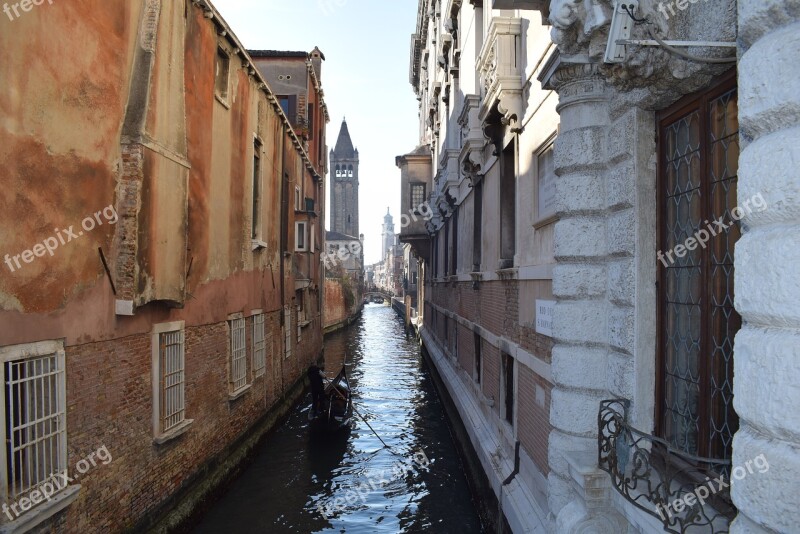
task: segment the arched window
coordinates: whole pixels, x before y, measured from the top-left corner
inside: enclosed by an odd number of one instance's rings
[[[341,173],[339,165],[336,165],[335,170],[335,176],[338,177],[342,174]]]
[[[349,177],[353,177],[353,166],[351,165],[349,165],[348,170],[348,175]]]

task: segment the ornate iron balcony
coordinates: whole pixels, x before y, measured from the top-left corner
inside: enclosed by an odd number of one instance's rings
[[[688,532],[716,534],[727,533],[730,521],[735,517],[736,509],[731,503],[729,486],[730,460],[697,457],[675,449],[665,440],[642,432],[629,425],[627,415],[630,402],[624,398],[601,401],[598,416],[598,466],[611,475],[612,484],[621,495],[635,506],[661,521],[666,532],[681,534]]]

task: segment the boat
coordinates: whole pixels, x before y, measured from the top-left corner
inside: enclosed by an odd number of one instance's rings
[[[333,431],[349,426],[353,413],[351,390],[344,366],[339,373],[333,380],[327,381],[320,406],[316,407],[312,404],[308,412],[308,417],[312,427]]]

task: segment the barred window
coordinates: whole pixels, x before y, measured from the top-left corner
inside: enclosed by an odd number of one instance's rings
[[[47,483],[67,472],[66,398],[65,361],[63,348],[44,354],[35,349],[47,346],[55,347],[56,343],[31,344],[32,350],[18,350],[20,357],[32,353],[37,355],[13,359],[13,353],[4,353],[3,369],[5,389],[4,396],[4,407],[6,422],[4,446],[6,466],[5,495],[10,502],[27,497]]]
[[[260,313],[253,316],[253,368],[255,377],[259,377],[265,375],[266,359],[265,324],[265,315]]]
[[[167,432],[185,421],[185,379],[184,334],[182,330],[159,333],[160,376],[161,406],[161,432]]]
[[[425,184],[411,184],[411,210],[417,210],[425,201],[425,192],[426,188]]]
[[[246,337],[244,318],[238,318],[229,321],[230,327],[230,352],[231,356],[230,365],[230,379],[232,394],[242,390],[247,384]]]

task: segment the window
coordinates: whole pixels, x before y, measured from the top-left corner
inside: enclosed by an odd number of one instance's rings
[[[482,254],[482,202],[483,198],[482,191],[483,181],[476,183],[473,189],[474,200],[473,219],[473,272],[480,272],[481,268]]]
[[[474,333],[474,377],[476,381],[479,385],[481,381],[482,359],[482,347],[481,338],[478,333]]]
[[[278,95],[277,98],[282,109],[284,113],[287,117],[291,124],[294,125],[296,121],[297,109],[297,97],[294,95]]]
[[[500,216],[500,256],[499,269],[512,268],[515,254],[515,234],[516,216],[515,212],[516,194],[516,141],[512,141],[501,155]]]
[[[291,309],[288,305],[284,307],[284,328],[285,352],[285,358],[287,359],[291,357],[292,353],[292,349],[291,345],[292,341],[292,324]]]
[[[302,211],[303,209],[301,189],[300,186],[296,186],[295,188],[294,205],[294,209],[297,211]]]
[[[247,385],[246,335],[245,328],[245,320],[242,316],[229,320],[230,334],[230,377],[231,393],[235,394],[244,389]]]
[[[314,116],[314,105],[310,103],[307,106],[307,110],[308,132],[309,140],[314,140],[314,123],[315,125]]]
[[[424,204],[425,200],[425,194],[426,188],[425,184],[411,184],[411,209],[415,212]]]
[[[741,318],[734,308],[734,264],[735,244],[741,233],[739,225],[730,215],[737,203],[738,141],[737,96],[734,75],[732,71],[718,86],[703,94],[689,96],[658,116],[659,159],[658,164],[658,319],[656,401],[657,433],[675,448],[695,456],[730,459],[732,438],[739,426],[732,402],[733,340],[741,325]],[[721,220],[728,229],[715,228],[707,222]]]
[[[450,246],[450,234],[451,224],[452,218],[446,221],[442,229],[444,233],[444,243],[443,254],[444,258],[443,265],[443,274],[446,278],[450,273],[450,257],[451,253]]]
[[[254,147],[253,169],[252,206],[252,227],[251,238],[257,241],[261,236],[260,226],[261,214],[261,171],[260,154],[262,145],[258,140],[254,140]]]
[[[450,263],[451,270],[450,275],[457,275],[458,271],[458,230],[459,206],[455,206],[452,218],[452,234],[453,232],[452,241],[452,257]]]
[[[306,315],[305,296],[306,291],[302,290],[297,290],[296,295],[298,323],[304,323],[307,319]]]
[[[296,242],[295,251],[307,251],[307,222],[295,222],[296,234]]]
[[[5,420],[5,437],[2,442],[5,465],[2,496],[6,502],[18,501],[41,489],[45,483],[55,486],[53,479],[67,473],[66,397],[65,358],[63,342],[44,342],[0,348],[4,386],[3,405]],[[58,491],[66,489],[64,484]]]
[[[543,148],[535,155],[537,164],[536,172],[537,174],[537,209],[536,216],[538,221],[549,218],[555,214],[555,184],[556,176],[554,170],[554,141],[547,142]]]
[[[514,404],[515,400],[514,389],[514,358],[505,353],[502,353],[502,379],[503,405],[504,419],[513,426],[514,422]]]
[[[264,375],[266,366],[266,352],[265,329],[265,315],[259,311],[253,315],[253,371],[256,378]]]
[[[218,48],[216,60],[215,81],[215,87],[216,95],[223,100],[227,102],[229,87],[229,77],[230,59],[227,53],[222,48]]]

